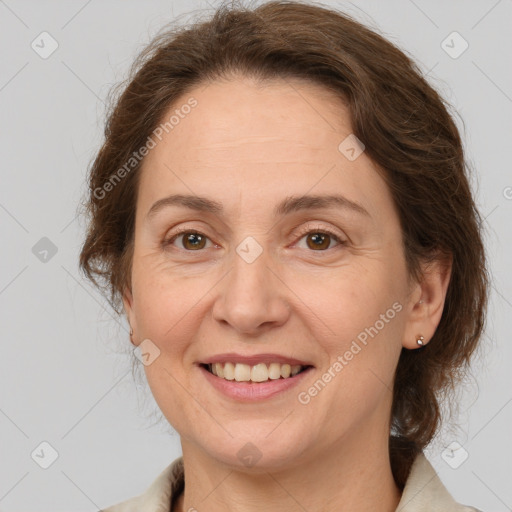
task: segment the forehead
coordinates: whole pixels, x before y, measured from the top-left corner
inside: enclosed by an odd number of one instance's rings
[[[192,98],[197,102],[196,106],[176,124],[171,131],[174,135],[186,140],[189,144],[186,149],[193,147],[200,152],[206,148],[210,151],[216,151],[220,154],[226,149],[232,150],[234,146],[242,152],[244,148],[259,142],[268,145],[284,143],[308,142],[309,149],[316,144],[318,150],[323,148],[318,143],[327,142],[324,137],[327,131],[350,131],[350,123],[346,109],[339,98],[329,91],[317,85],[296,79],[276,80],[269,82],[255,82],[252,78],[240,77],[236,79],[219,81],[196,87],[176,100],[164,120],[174,111],[179,110]],[[335,108],[337,121],[333,123],[332,113]],[[244,137],[251,137],[246,142]]]
[[[249,208],[267,200],[274,204],[285,195],[303,195],[310,191],[316,193],[339,192],[354,200],[363,203],[377,215],[377,203],[390,199],[382,188],[387,188],[371,161],[364,153],[353,161],[346,158],[338,147],[352,132],[348,109],[335,94],[319,85],[295,79],[258,83],[249,78],[240,78],[214,82],[197,86],[175,101],[164,117],[164,122],[174,113],[179,120],[161,139],[146,157],[143,163],[138,207],[147,212],[153,202],[168,194],[184,193],[218,197],[223,202],[243,198]],[[192,99],[196,102],[195,108],[179,110]]]

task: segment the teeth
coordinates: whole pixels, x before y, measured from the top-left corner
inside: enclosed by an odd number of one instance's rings
[[[282,365],[281,366],[281,375],[283,378],[287,378],[290,376],[291,372],[291,366],[288,364],[284,364]]]
[[[269,374],[266,364],[261,363],[254,366],[252,367],[251,372],[251,380],[254,382],[263,382],[268,380]]]
[[[226,363],[224,366],[223,370],[224,376],[223,378],[227,380],[234,380],[235,378],[235,366],[231,363]]]
[[[214,363],[216,364],[212,365],[215,369],[215,373],[214,374],[220,377],[224,377],[224,372],[223,365],[219,363]]]
[[[251,368],[249,365],[243,364],[236,364],[235,367],[234,372],[235,380],[238,382],[246,381],[250,381],[251,379]]]
[[[291,376],[294,376],[300,372],[301,368],[301,366],[299,365],[295,365],[291,366]]]
[[[269,372],[268,370],[269,377],[270,379],[275,380],[280,378],[281,376],[281,365],[278,363],[271,363],[269,366]]]
[[[275,363],[271,363],[268,365],[261,363],[252,366],[245,364],[238,363],[234,364],[229,362],[227,363],[216,363],[209,365],[210,372],[221,378],[232,381],[243,382],[265,382],[269,380],[276,380],[282,378],[288,378],[296,375],[305,368],[300,365],[295,365]]]

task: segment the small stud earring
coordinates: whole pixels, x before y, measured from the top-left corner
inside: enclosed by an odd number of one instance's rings
[[[419,300],[418,304],[420,304],[424,302],[423,300]]]
[[[423,346],[424,344],[424,337],[420,335],[417,339],[416,341],[419,346]]]

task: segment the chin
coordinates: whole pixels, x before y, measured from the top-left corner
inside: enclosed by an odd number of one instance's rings
[[[235,470],[254,474],[285,469],[296,465],[304,458],[307,437],[313,437],[312,442],[314,444],[314,437],[300,431],[292,431],[287,427],[277,426],[280,422],[273,422],[274,433],[268,428],[269,422],[265,420],[264,425],[258,425],[253,424],[249,425],[245,422],[246,429],[240,423],[234,428],[227,428],[233,437],[227,434],[222,436],[222,439],[212,439],[205,443],[205,438],[201,439],[202,450],[210,457]]]

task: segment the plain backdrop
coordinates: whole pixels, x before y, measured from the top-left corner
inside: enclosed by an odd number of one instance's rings
[[[76,218],[76,209],[85,189],[85,173],[102,140],[106,96],[111,86],[124,78],[134,57],[161,27],[184,13],[213,10],[216,1],[111,0],[49,1],[0,0],[1,65],[0,70],[1,169],[0,202],[1,244],[0,305],[0,511],[93,511],[141,493],[180,452],[179,436],[162,422],[147,388],[137,385],[132,376],[126,322],[116,317],[100,294],[78,273],[77,262],[85,224]],[[512,4],[511,0],[437,1],[414,0],[330,2],[323,3],[343,10],[381,33],[413,56],[422,71],[458,112],[457,120],[474,173],[471,179],[479,208],[485,218],[486,242],[493,280],[487,330],[483,340],[483,350],[474,363],[474,377],[461,388],[458,426],[447,424],[426,453],[455,500],[489,511],[512,510],[512,408],[510,320],[512,313],[511,233],[512,201],[512,176],[510,166],[512,95],[511,48]],[[468,458],[456,469],[443,460],[443,450],[455,441],[467,451]]]

